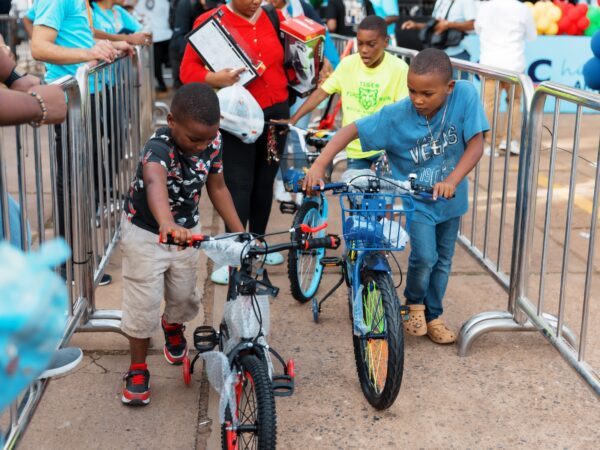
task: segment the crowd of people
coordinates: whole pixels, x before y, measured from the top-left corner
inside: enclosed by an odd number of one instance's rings
[[[411,172],[433,187],[434,197],[453,198],[447,202],[418,202],[410,230],[411,252],[404,296],[411,311],[404,331],[415,336],[427,335],[436,344],[451,344],[457,337],[441,318],[460,217],[468,210],[466,176],[491,144],[488,123],[493,105],[493,86],[486,83],[485,110],[471,82],[455,79],[449,58],[470,59],[462,41],[466,33],[475,32],[481,36],[481,61],[487,64],[521,72],[524,68],[524,41],[536,37],[530,11],[516,0],[491,0],[477,12],[473,0],[437,0],[433,12],[432,32],[439,35],[454,29],[460,36],[444,49],[425,48],[408,65],[385,50],[396,42],[397,30],[424,30],[426,22],[399,19],[398,3],[393,0],[332,0],[315,8],[304,0],[238,0],[230,0],[227,4],[211,0],[36,0],[24,20],[31,37],[32,57],[46,64],[45,81],[49,83],[65,75],[73,75],[81,64],[98,61],[112,62],[120,53],[131,53],[134,45],[153,45],[154,51],[156,91],[168,90],[162,67],[171,65],[175,91],[166,127],[158,129],[145,145],[125,205],[122,221],[123,279],[123,331],[130,337],[131,359],[122,394],[122,403],[142,405],[150,403],[149,372],[145,359],[150,338],[160,326],[165,334],[164,355],[170,364],[180,364],[188,351],[183,324],[197,315],[200,299],[196,285],[198,258],[193,250],[177,251],[158,244],[156,234],[184,242],[199,226],[199,196],[204,186],[227,231],[265,234],[269,220],[278,165],[269,163],[268,152],[282,153],[286,141],[276,138],[274,150],[267,129],[251,144],[220,127],[220,106],[215,91],[238,83],[242,71],[226,68],[215,72],[208,69],[194,48],[186,42],[186,35],[219,9],[220,22],[264,64],[264,70],[245,87],[261,108],[266,120],[298,124],[329,96],[338,94],[342,101],[342,127],[307,174],[305,188],[323,183],[324,171],[338,152],[347,150],[349,169],[368,169],[381,152],[386,150],[395,177],[406,178]],[[323,24],[329,32],[357,38],[357,53],[340,60],[328,35],[325,39],[325,59],[316,89],[307,99],[291,98],[284,63],[284,50],[278,30],[280,21],[303,14]],[[35,126],[54,123],[57,148],[63,148],[61,124],[67,109],[58,87],[39,84],[40,80],[18,72],[7,54],[0,53],[0,78],[11,90],[0,89],[0,100],[19,106],[10,110],[0,107],[0,125],[31,122]],[[60,199],[68,181],[58,160],[57,186]],[[221,266],[211,276],[214,282],[227,284],[229,269]],[[92,136],[103,137],[103,119],[91,118]],[[519,92],[515,92],[513,138],[518,133]],[[519,148],[499,132],[504,149],[517,153]],[[282,264],[283,256],[275,253],[266,259],[266,264]],[[67,202],[59,202],[59,215],[62,219]],[[65,222],[60,218],[59,232],[65,234]],[[167,302],[162,317],[159,308],[163,299]],[[98,151],[98,142],[92,142],[92,151]],[[101,284],[111,282],[107,274]]]

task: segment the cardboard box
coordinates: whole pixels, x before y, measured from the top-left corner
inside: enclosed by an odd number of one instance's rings
[[[306,97],[317,88],[318,76],[322,66],[325,34],[324,26],[304,16],[298,16],[282,21],[280,28],[285,50],[285,67],[290,87],[301,97]]]

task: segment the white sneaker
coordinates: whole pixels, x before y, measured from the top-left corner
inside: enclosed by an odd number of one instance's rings
[[[486,144],[484,147],[484,154],[487,156],[491,156],[491,149],[490,145]],[[499,155],[500,154],[496,151],[494,151],[494,157],[498,157]]]
[[[274,195],[276,200],[280,202],[290,202],[292,201],[292,197],[290,193],[286,191],[282,180],[276,180],[275,183],[275,190],[274,188],[275,195]]]
[[[49,365],[38,378],[41,379],[50,378],[66,374],[76,368],[82,360],[83,354],[80,348],[74,347],[69,347],[56,350],[51,360]]]
[[[229,267],[227,266],[223,266],[213,271],[211,275],[211,281],[212,281],[216,284],[224,285],[228,285],[229,283]]]
[[[265,260],[265,264],[268,265],[277,265],[282,264],[285,260],[283,256],[280,252],[277,252],[266,255]]]
[[[510,153],[514,155],[519,155],[520,153],[519,143],[515,140],[511,140],[510,143]],[[508,150],[507,149],[507,145],[506,141],[502,141],[499,147],[499,148],[504,151]]]

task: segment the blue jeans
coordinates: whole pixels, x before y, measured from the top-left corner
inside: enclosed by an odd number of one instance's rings
[[[289,154],[301,154],[301,147],[300,138],[297,133],[293,132],[289,132],[287,138],[285,152]],[[310,119],[311,114],[305,114],[296,124],[296,126],[303,129],[307,129],[309,125]],[[290,108],[290,116],[292,116],[302,105],[306,100],[306,99],[299,98]],[[282,173],[279,169],[276,176],[277,181],[282,181]]]
[[[470,55],[468,51],[465,50],[460,53],[459,54],[450,56],[452,58],[470,61]],[[460,73],[460,79],[465,80],[469,80],[469,73],[465,72]],[[457,80],[459,77],[458,70],[454,69],[453,70],[453,79]]]
[[[410,238],[411,250],[404,294],[407,300],[407,304],[426,304],[425,316],[427,322],[435,319],[442,315],[443,311],[442,303],[448,282],[459,226],[460,218],[454,218],[442,223],[434,225],[412,222],[408,231]]]

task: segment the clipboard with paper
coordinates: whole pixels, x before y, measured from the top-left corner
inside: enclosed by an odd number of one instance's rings
[[[187,35],[186,39],[202,60],[205,65],[213,72],[217,72],[224,69],[237,69],[242,68],[246,69],[240,75],[240,83],[245,86],[263,73],[265,69],[264,64],[260,61],[253,59],[242,47],[242,43],[235,39],[231,32],[222,24],[220,19],[224,13],[218,9],[214,14]]]

